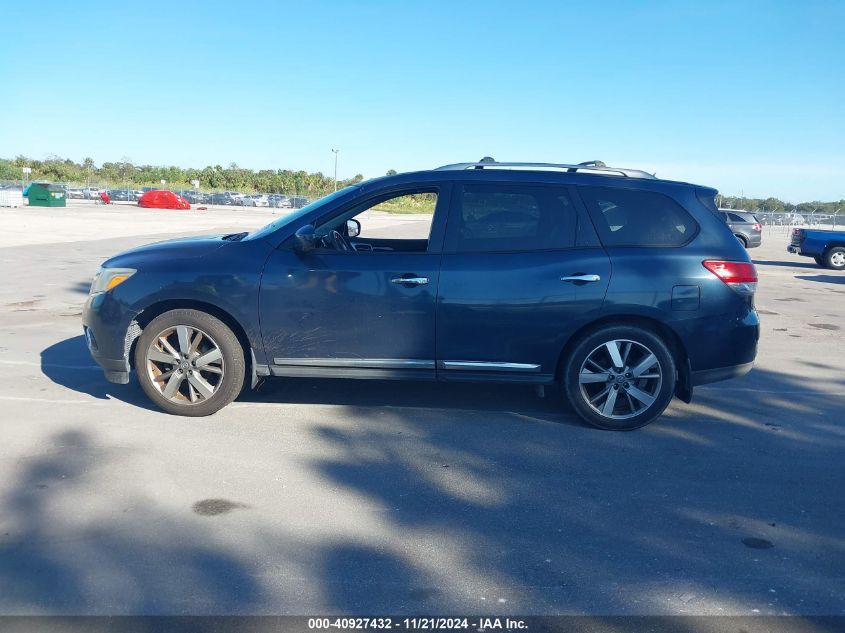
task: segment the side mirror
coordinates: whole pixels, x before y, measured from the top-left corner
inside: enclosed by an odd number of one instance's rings
[[[295,233],[294,247],[297,252],[302,253],[310,252],[316,248],[316,243],[315,228],[313,224],[306,224],[298,229]]]
[[[355,219],[349,219],[346,223],[347,233],[347,237],[352,238],[359,236],[361,232],[361,225],[359,221]]]

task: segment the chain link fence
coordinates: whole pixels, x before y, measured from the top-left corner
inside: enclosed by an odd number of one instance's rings
[[[845,212],[837,212],[833,214],[815,213],[806,214],[794,213],[772,213],[752,212],[763,226],[764,235],[769,235],[773,237],[780,236],[788,238],[794,228],[810,228],[835,230],[840,229],[845,229]]]

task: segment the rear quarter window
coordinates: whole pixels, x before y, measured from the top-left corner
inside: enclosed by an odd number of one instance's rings
[[[698,225],[686,210],[669,197],[656,192],[618,188],[579,186],[579,190],[601,240],[605,246],[634,247],[679,247],[690,241],[698,231]]]

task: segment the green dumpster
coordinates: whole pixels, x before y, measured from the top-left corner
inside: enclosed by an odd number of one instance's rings
[[[33,183],[29,188],[28,194],[29,206],[57,207],[66,207],[65,193],[63,189],[56,185],[45,183]]]

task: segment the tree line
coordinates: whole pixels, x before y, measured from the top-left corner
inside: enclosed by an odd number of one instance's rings
[[[90,157],[79,162],[54,156],[42,161],[20,156],[13,159],[0,159],[0,180],[21,180],[23,167],[32,168],[27,180],[40,180],[84,186],[104,186],[110,188],[132,188],[144,186],[161,186],[161,179],[166,181],[165,187],[171,189],[193,189],[192,180],[198,180],[202,189],[297,194],[315,198],[333,191],[335,187],[334,178],[320,172],[312,173],[301,170],[254,170],[242,168],[232,162],[227,168],[220,165],[208,166],[201,169],[171,166],[135,165],[127,157],[117,162],[105,162],[98,166]],[[338,181],[338,188],[362,181],[364,176],[358,174],[352,178]]]
[[[126,157],[117,162],[105,162],[98,166],[90,157],[78,162],[53,156],[41,161],[18,155],[13,159],[0,159],[0,180],[21,180],[23,167],[31,167],[28,180],[43,180],[79,185],[97,185],[115,188],[149,186],[160,186],[161,180],[166,180],[166,187],[176,189],[191,189],[191,180],[198,180],[202,190],[252,191],[270,193],[296,193],[314,198],[327,194],[335,188],[334,179],[320,172],[312,173],[301,170],[254,170],[242,168],[235,164],[207,166],[201,169],[170,166],[136,165]],[[815,201],[792,203],[771,197],[765,199],[730,196],[719,196],[719,206],[763,213],[833,214],[837,211],[845,215],[845,200],[823,202]],[[364,178],[359,174],[352,178],[339,181],[338,188],[359,182]],[[396,174],[391,168],[386,175]]]
[[[833,215],[838,212],[845,218],[845,199],[825,202],[817,201],[794,203],[785,202],[774,197],[764,198],[754,198],[730,196],[719,196],[718,202],[720,207],[748,211],[758,213],[797,213],[802,215],[821,214]]]

